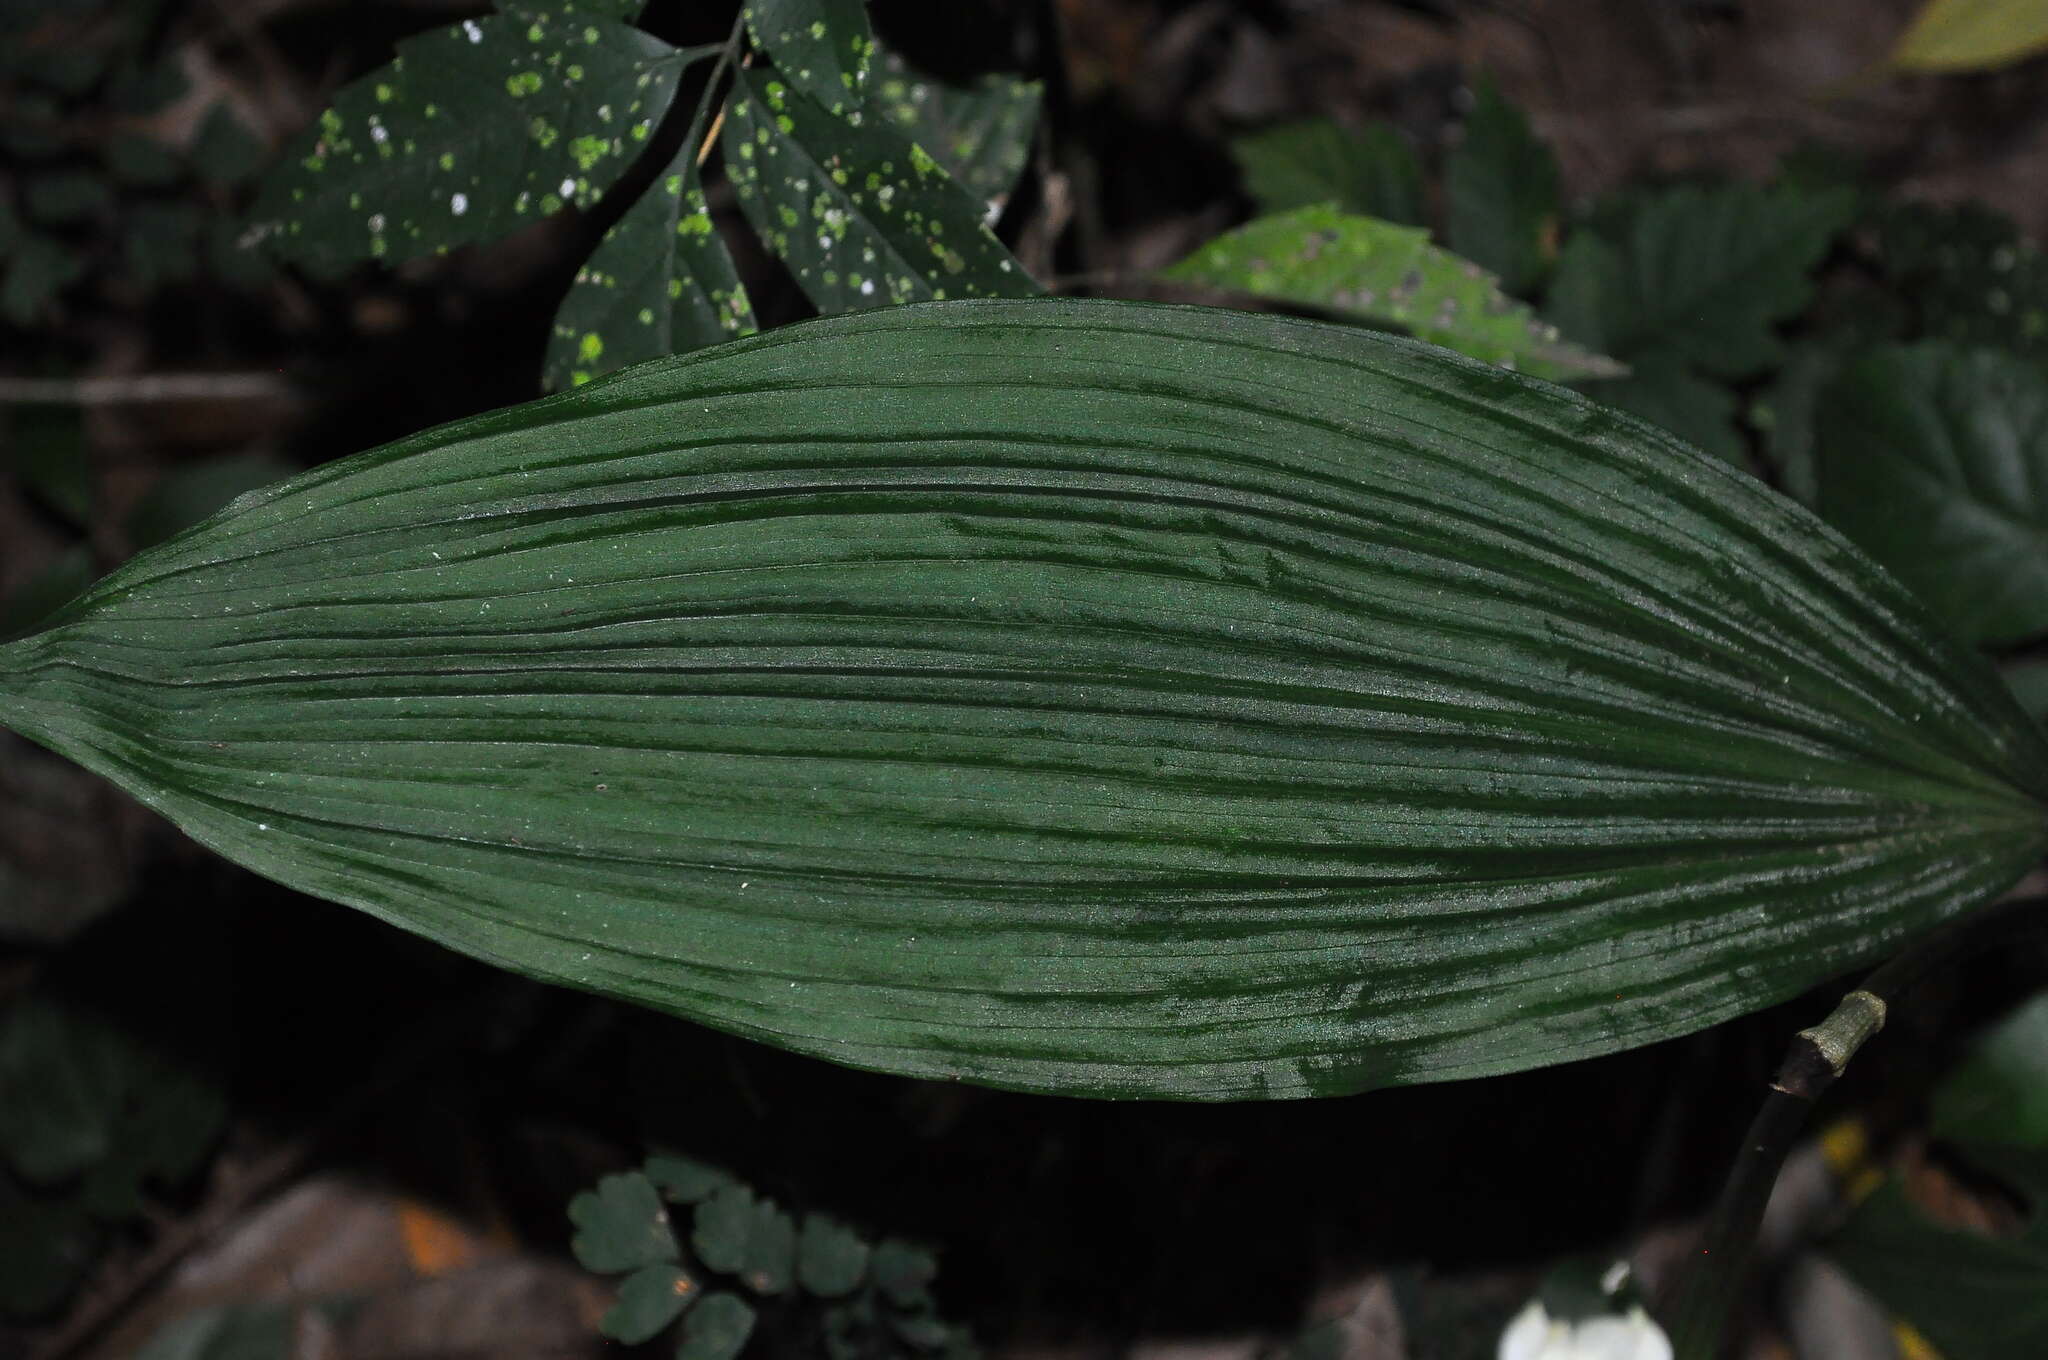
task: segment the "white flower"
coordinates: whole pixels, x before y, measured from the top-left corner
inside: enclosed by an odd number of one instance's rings
[[[1501,1337],[1497,1360],[1672,1360],[1673,1349],[1663,1330],[1639,1305],[1621,1314],[1597,1316],[1574,1321],[1552,1318],[1540,1302],[1532,1302],[1513,1319]]]

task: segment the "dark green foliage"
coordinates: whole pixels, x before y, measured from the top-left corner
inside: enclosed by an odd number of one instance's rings
[[[1910,202],[1887,205],[1877,216],[1874,259],[1891,291],[1909,309],[1908,335],[1977,346],[1993,346],[2038,359],[2048,357],[2048,259],[2038,246],[2022,239],[2012,221],[1975,203],[1946,207]]]
[[[1828,1243],[1828,1250],[1856,1281],[1921,1331],[1948,1360],[2002,1360],[2048,1353],[2048,1065],[2048,994],[2034,998],[1989,1034],[1935,1093],[1933,1130],[1968,1166],[2010,1189],[2024,1207],[2025,1224],[2017,1236],[1991,1236],[1933,1224],[1914,1207],[1896,1175],[1862,1203]]]
[[[116,179],[126,184],[142,187],[161,187],[177,180],[183,173],[183,161],[171,148],[155,138],[140,134],[122,133],[111,138],[102,150],[103,158]]]
[[[1417,226],[1427,224],[1422,169],[1414,150],[1395,128],[1376,122],[1354,132],[1329,119],[1312,119],[1271,127],[1232,140],[1231,153],[1239,165],[1245,188],[1265,214],[1322,204],[1334,205],[1339,211]]]
[[[134,1360],[291,1360],[295,1354],[292,1310],[287,1304],[255,1303],[208,1308],[180,1318],[164,1327],[135,1355]]]
[[[677,1356],[739,1356],[762,1318],[798,1353],[819,1353],[842,1360],[903,1360],[940,1351],[951,1357],[972,1354],[966,1332],[940,1319],[930,1289],[938,1267],[933,1253],[892,1238],[875,1247],[855,1229],[825,1214],[808,1213],[798,1234],[793,1218],[729,1173],[681,1155],[650,1155],[643,1171],[608,1178],[571,1202],[571,1215],[585,1230],[575,1242],[585,1266],[612,1274],[631,1269],[601,1327],[606,1335],[632,1344],[650,1339],[680,1317]],[[640,1230],[650,1219],[641,1187],[658,1186],[671,1202],[695,1204],[684,1252],[664,1219],[665,1243],[652,1243]],[[591,1220],[603,1212],[633,1248],[593,1256],[586,1244]],[[703,1292],[705,1275],[726,1277],[741,1290]],[[635,1256],[649,1258],[635,1269],[622,1263]]]
[[[655,1154],[648,1158],[644,1168],[645,1173],[666,1200],[672,1203],[696,1204],[708,1199],[718,1190],[735,1183],[734,1178],[723,1170],[685,1156],[670,1154]]]
[[[690,350],[757,330],[749,298],[711,216],[691,146],[685,145],[655,184],[616,223],[578,273],[555,318],[545,361],[544,382],[555,389],[577,385],[611,369],[672,353]]]
[[[869,71],[875,51],[864,0],[747,0],[741,12],[756,44],[795,88],[832,115],[844,116],[860,108],[866,97]]]
[[[588,1269],[608,1273],[631,1271],[650,1265],[677,1260],[678,1254],[668,1215],[650,1180],[638,1171],[603,1178],[594,1190],[581,1193],[570,1202],[567,1214],[579,1230],[571,1245],[578,1260]]]
[[[1494,274],[1508,293],[1526,296],[1547,275],[1559,211],[1558,168],[1550,148],[1535,137],[1524,114],[1500,96],[1490,80],[1474,82],[1474,107],[1465,122],[1461,140],[1445,159],[1446,239],[1451,250]],[[1613,354],[1615,349],[1596,337],[1573,335],[1594,348]]]
[[[701,1287],[680,1265],[663,1262],[641,1267],[621,1281],[616,1302],[601,1320],[600,1328],[604,1335],[630,1345],[649,1340],[671,1324],[700,1297]]]
[[[1918,592],[1959,637],[1982,644],[2011,643],[2048,630],[2048,399],[2048,377],[2038,365],[2006,354],[1931,343],[1872,350],[1847,365],[1821,392],[1815,420],[1817,501],[1820,512]]]
[[[205,222],[197,206],[185,200],[138,203],[124,215],[124,253],[130,277],[144,289],[151,290],[190,278],[198,269],[197,249]]]
[[[813,1213],[805,1216],[797,1247],[797,1278],[804,1290],[821,1297],[836,1297],[850,1293],[860,1285],[866,1273],[870,1251],[868,1244],[850,1227],[826,1215]]]
[[[950,85],[913,71],[898,53],[884,50],[878,53],[875,86],[868,103],[870,114],[894,125],[899,132],[926,150],[970,196],[988,206],[984,216],[991,224],[1025,168],[1038,118],[1042,92],[1039,83],[1004,74],[990,74],[965,87]]]
[[[35,1318],[58,1310],[100,1254],[102,1231],[76,1199],[38,1198],[0,1178],[0,1318]]]
[[[969,196],[924,149],[876,119],[857,124],[831,114],[770,72],[741,71],[736,79],[724,141],[725,162],[743,212],[815,305],[826,313],[926,299],[1029,295],[1038,287],[984,224],[985,207]]]
[[[401,44],[399,59],[348,87],[264,181],[256,232],[287,257],[326,271],[363,257],[395,261],[498,235],[566,207],[592,205],[635,157],[669,102],[685,64],[719,54],[687,136],[646,192],[618,220],[577,275],[554,320],[545,368],[547,386],[568,387],[629,364],[753,331],[753,308],[711,217],[700,170],[713,101],[726,94],[724,168],[751,223],[815,304],[829,313],[926,298],[1027,295],[1037,288],[988,229],[1027,157],[1039,96],[1035,84],[995,75],[962,90],[928,80],[875,48],[861,0],[776,0],[743,8],[744,31],[773,64],[733,70],[743,41],[680,53],[625,25],[641,6],[621,0],[507,0],[504,15],[468,20]],[[879,98],[867,100],[869,66],[880,65]]]
[[[1628,375],[1586,388],[1598,401],[1638,416],[1739,467],[1747,463],[1746,447],[1735,425],[1737,398],[1728,386],[1700,376],[1674,354],[1660,348],[1632,356]]]
[[[344,88],[318,122],[287,149],[281,165],[266,178],[254,213],[269,244],[288,258],[331,268],[365,256],[395,262],[504,234],[567,207],[595,203],[639,153],[673,96],[686,56],[643,32],[596,15],[511,14],[472,19],[402,42],[394,62]]]
[[[113,190],[105,176],[94,171],[80,169],[44,172],[28,178],[26,182],[25,201],[27,213],[32,220],[52,224],[67,224],[87,219],[108,209],[114,201]]]
[[[691,1243],[700,1261],[718,1273],[738,1276],[757,1294],[777,1294],[787,1288],[795,1266],[795,1230],[793,1221],[770,1201],[757,1201],[750,1187],[735,1183],[720,1188],[697,1207]]]
[[[718,1292],[706,1296],[684,1319],[675,1360],[731,1360],[741,1354],[752,1334],[757,1318],[756,1309],[737,1294]]]
[[[205,997],[184,996],[187,985],[213,986],[206,959],[184,972],[161,972],[162,955],[140,963],[115,939],[101,938],[77,946],[33,985],[0,1006],[0,1255],[0,1317],[31,1317],[57,1309],[94,1262],[110,1232],[142,1216],[156,1195],[177,1191],[193,1178],[218,1140],[228,1114],[219,1064],[227,1026]],[[133,1014],[108,1008],[106,992],[143,1011],[174,990],[179,1010],[153,1032],[135,1025]],[[170,962],[190,962],[173,952]]]
[[[202,176],[220,185],[239,184],[255,174],[267,157],[267,152],[256,136],[245,127],[230,105],[224,102],[214,105],[202,123],[191,152],[192,163]]]
[[[1857,199],[1847,191],[1723,185],[1686,186],[1626,195],[1569,237],[1547,302],[1549,313],[1567,336],[1629,362],[1648,352],[1666,352],[1708,376],[1743,378],[1765,370],[1781,357],[1776,326],[1803,309],[1812,293],[1811,271],[1849,221]]]
[[[1730,380],[1753,378],[1781,362],[1784,354],[1777,327],[1803,310],[1812,294],[1812,271],[1847,224],[1859,199],[1848,189],[1720,184],[1638,191],[1612,196],[1567,238],[1549,292],[1545,310],[1565,335],[1629,364],[1633,376],[1589,390],[1599,399],[1635,413],[1738,465],[1747,462],[1747,442],[1735,423],[1740,404]],[[1777,418],[1783,431],[1775,452],[1781,467],[1805,460],[1803,407]],[[1781,395],[1788,405],[1804,395],[1797,390]]]

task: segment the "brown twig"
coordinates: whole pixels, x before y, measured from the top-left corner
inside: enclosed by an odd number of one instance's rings
[[[276,372],[221,372],[120,375],[72,379],[0,378],[0,405],[47,404],[77,406],[93,406],[199,400],[254,400],[288,395],[292,389],[286,379]]]

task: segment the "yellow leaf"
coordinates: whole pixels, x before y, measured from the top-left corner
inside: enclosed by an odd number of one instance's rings
[[[2048,48],[2048,0],[1930,0],[1892,52],[1889,63],[1894,69],[1938,72],[1982,69],[2012,64]]]

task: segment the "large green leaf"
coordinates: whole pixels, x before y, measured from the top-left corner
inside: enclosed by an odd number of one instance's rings
[[[1794,994],[2003,889],[2042,853],[2048,748],[1987,665],[1953,643],[1913,597],[1807,512],[1742,474],[1572,393],[1411,342],[1292,318],[1108,301],[978,300],[834,316],[629,370],[553,398],[447,426],[289,480],[117,569],[36,636],[0,648],[0,721],[118,782],[202,841],[259,872],[533,976],[614,994],[846,1064],[1074,1094],[1216,1098],[1303,1096],[1528,1068],[1674,1036]]]
[[[592,205],[635,158],[671,100],[687,56],[651,36],[598,14],[533,12],[475,18],[402,42],[395,61],[346,87],[266,178],[253,215],[265,240],[289,258],[328,267],[368,256],[395,262],[508,233],[565,207]]]
[[[1281,300],[1403,327],[1421,338],[1488,362],[1552,378],[1611,378],[1628,371],[1614,361],[1563,340],[1556,328],[1503,294],[1494,278],[1475,264],[1431,245],[1426,231],[1339,211],[1328,205],[1314,205],[1252,221],[1209,242],[1161,273],[1170,280]]]
[[[1817,509],[1922,594],[1958,635],[1972,642],[2008,644],[2048,630],[2048,378],[2033,364],[1993,351],[1966,351],[1938,343],[1877,349],[1850,365],[1821,392],[1816,420]]]

